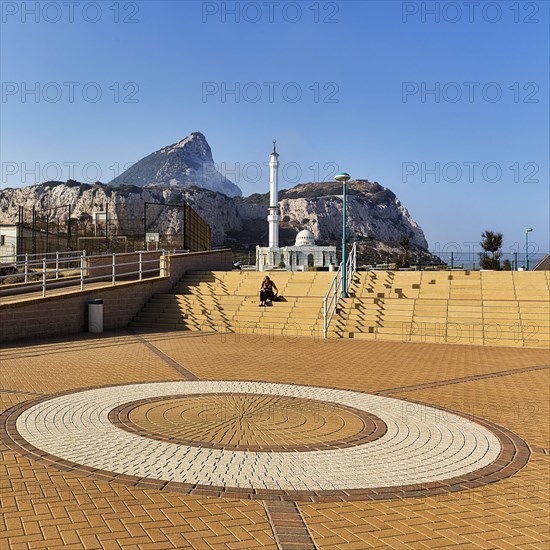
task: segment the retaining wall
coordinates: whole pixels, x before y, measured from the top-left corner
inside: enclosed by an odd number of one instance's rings
[[[230,249],[219,250],[166,256],[165,268],[161,272],[161,276],[141,281],[130,281],[82,291],[67,288],[67,292],[50,296],[0,305],[0,342],[73,334],[88,331],[88,321],[87,306],[89,301],[95,299],[103,299],[104,330],[109,330],[126,327],[133,318],[153,294],[167,292],[189,271],[231,270],[232,266],[232,253]]]

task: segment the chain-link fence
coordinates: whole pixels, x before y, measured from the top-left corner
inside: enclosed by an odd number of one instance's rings
[[[211,228],[187,203],[172,205],[152,203],[143,203],[143,216],[129,217],[120,217],[115,213],[108,210],[91,214],[74,215],[69,205],[46,209],[19,207],[17,223],[10,225],[5,223],[2,227],[3,242],[1,256],[32,254],[44,254],[64,251],[85,250],[90,254],[119,253],[146,250],[176,249],[194,251],[211,250]]]

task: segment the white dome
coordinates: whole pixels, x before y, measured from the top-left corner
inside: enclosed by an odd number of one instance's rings
[[[312,232],[308,230],[303,230],[298,233],[296,237],[295,246],[315,246],[315,241],[314,236]]]

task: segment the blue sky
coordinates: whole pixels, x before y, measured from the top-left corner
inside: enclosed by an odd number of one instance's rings
[[[267,161],[273,137],[278,139],[283,187],[328,178],[340,169],[392,188],[424,230],[432,250],[454,243],[466,249],[479,241],[483,229],[503,231],[506,251],[523,240],[525,226],[534,228],[531,238],[542,252],[549,250],[549,2],[402,2],[398,1],[308,2],[113,2],[81,2],[71,14],[65,2],[47,2],[34,14],[35,2],[2,3],[2,116],[1,131],[2,187],[13,187],[49,179],[110,180],[126,165],[199,129],[206,135],[220,169],[247,194],[268,191]]]

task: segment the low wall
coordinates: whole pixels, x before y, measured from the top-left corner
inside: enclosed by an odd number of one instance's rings
[[[160,276],[145,280],[119,283],[115,285],[81,291],[72,290],[68,288],[66,293],[30,300],[0,305],[0,342],[73,334],[88,331],[87,306],[89,301],[95,299],[103,299],[104,330],[109,330],[126,327],[153,294],[167,292],[176,284],[187,271],[230,270],[232,265],[232,252],[228,249],[220,250],[167,256],[164,268]]]

